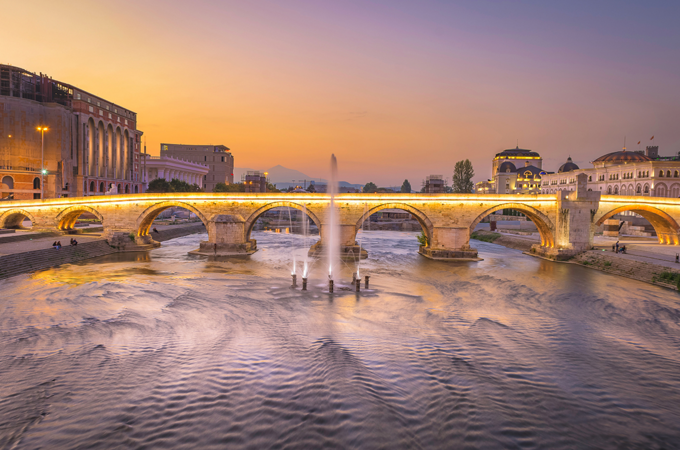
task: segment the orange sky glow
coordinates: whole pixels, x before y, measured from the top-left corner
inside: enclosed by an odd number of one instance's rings
[[[544,168],[553,171],[570,155],[583,167],[599,155],[620,149],[625,135],[632,150],[655,134],[662,155],[680,152],[680,79],[679,31],[665,31],[665,21],[672,19],[657,5],[654,15],[624,4],[614,14],[575,3],[561,8],[523,2],[508,10],[504,2],[450,2],[174,1],[42,1],[2,3],[2,16],[23,19],[3,21],[0,31],[0,60],[74,85],[137,112],[149,153],[158,154],[161,142],[193,144],[224,144],[232,149],[237,166],[263,170],[278,164],[319,177],[327,176],[330,153],[337,155],[341,179],[356,183],[373,181],[382,186],[399,185],[407,177],[416,189],[427,174],[442,174],[450,178],[456,161],[470,157],[477,172],[476,181],[489,178],[492,155],[516,144],[537,151],[545,158]],[[669,2],[669,12],[677,13],[677,7]]]

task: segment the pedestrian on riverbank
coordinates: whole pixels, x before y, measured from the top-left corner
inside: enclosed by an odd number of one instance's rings
[[[160,232],[156,229],[156,228],[155,226],[153,229],[153,232],[158,233]]]
[[[53,248],[56,249],[57,247],[57,242],[56,240],[53,244]]]
[[[616,253],[619,253],[619,241],[617,240],[615,244],[616,249]]]
[[[616,251],[615,244],[612,244],[612,252],[615,252]]]
[[[60,241],[57,241],[56,248],[59,249],[62,247],[62,246]]]

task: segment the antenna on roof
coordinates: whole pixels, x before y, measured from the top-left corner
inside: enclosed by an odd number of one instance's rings
[[[516,148],[518,149],[518,138],[517,140],[517,144]]]

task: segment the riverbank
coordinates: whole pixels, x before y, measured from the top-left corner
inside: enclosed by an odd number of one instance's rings
[[[579,265],[604,272],[644,282],[673,290],[678,290],[678,280],[680,280],[680,264],[675,263],[675,247],[659,245],[655,238],[644,238],[633,236],[624,236],[619,239],[619,243],[627,245],[627,254],[616,253],[611,251],[611,245],[615,243],[617,239],[597,236],[595,240],[595,248],[564,262]],[[506,247],[529,252],[531,246],[540,242],[535,236],[521,236],[509,235],[481,230],[473,232],[472,238]]]
[[[0,243],[0,280],[25,273],[46,269],[119,252],[117,248],[112,247],[99,235],[61,235],[57,238],[51,234],[47,236],[37,235],[35,239],[12,242]],[[202,223],[194,223],[185,225],[158,226],[158,233],[153,233],[154,240],[161,242],[187,235],[205,232],[205,228]],[[53,240],[61,240],[63,247],[57,250],[52,247]],[[75,237],[79,242],[77,246],[67,245],[71,237]]]

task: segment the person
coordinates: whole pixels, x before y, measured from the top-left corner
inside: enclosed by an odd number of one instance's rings
[[[160,232],[156,229],[156,228],[155,226],[153,229],[153,232],[158,233]]]
[[[57,241],[57,247],[55,248],[60,249],[62,246],[60,241],[59,241]]]
[[[626,252],[626,246],[624,245],[622,245],[621,250],[620,249],[621,253],[625,254]]]
[[[616,251],[615,248],[615,244],[613,244],[612,247],[612,251],[615,252]]]
[[[619,241],[617,240],[615,244],[616,249],[616,253],[619,253]]]
[[[74,239],[73,241],[73,245],[76,246],[78,245],[78,241]]]
[[[70,244],[72,247],[74,239],[72,238],[70,238]]]
[[[57,242],[56,240],[53,244],[53,248],[55,248],[56,250],[57,246]]]

